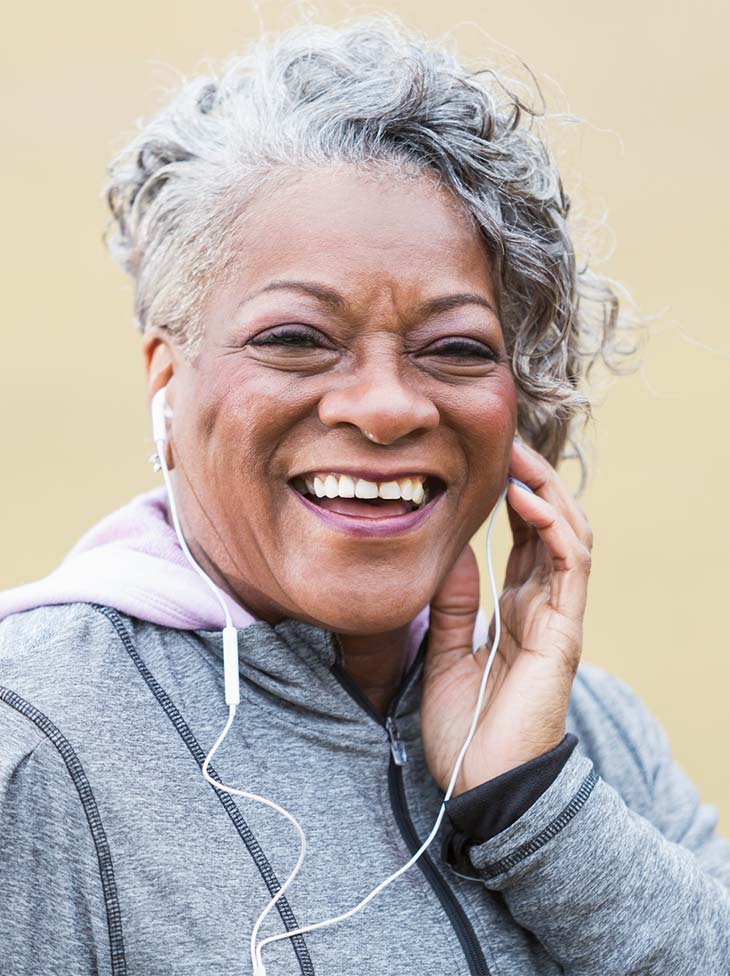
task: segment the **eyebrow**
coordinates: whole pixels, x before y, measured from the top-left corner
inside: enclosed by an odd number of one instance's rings
[[[315,282],[292,280],[275,280],[245,298],[239,308],[260,294],[275,290],[295,290],[306,294],[335,311],[343,311],[347,304],[343,296],[335,290]],[[465,292],[443,296],[427,300],[415,307],[415,313],[421,319],[469,304],[476,304],[486,308],[496,316],[497,312],[491,303],[484,297],[476,293]]]

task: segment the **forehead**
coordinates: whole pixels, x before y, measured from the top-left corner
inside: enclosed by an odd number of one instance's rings
[[[353,303],[410,302],[450,290],[477,290],[495,302],[491,266],[485,243],[456,198],[429,173],[406,178],[381,170],[371,172],[343,164],[304,171],[263,190],[247,209],[237,231],[233,281],[240,297],[260,291],[273,279],[305,279],[325,282]],[[263,292],[257,302],[277,301],[277,292]]]

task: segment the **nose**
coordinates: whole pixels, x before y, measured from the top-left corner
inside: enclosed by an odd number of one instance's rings
[[[358,381],[328,391],[320,400],[318,412],[322,423],[332,428],[344,423],[356,426],[371,442],[389,445],[410,434],[429,431],[439,425],[440,418],[438,410],[432,400],[404,382],[397,372],[386,369],[382,363],[366,377],[360,377]]]

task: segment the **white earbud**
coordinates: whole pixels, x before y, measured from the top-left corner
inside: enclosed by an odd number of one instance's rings
[[[166,461],[167,422],[172,416],[172,410],[166,402],[166,385],[156,392],[152,398],[151,407],[153,437],[169,500],[174,527],[183,552],[193,568],[210,588],[223,609],[225,624],[222,632],[223,636],[225,699],[228,705],[236,705],[240,702],[237,629],[232,625],[231,616],[218,588],[198,564],[190,552],[183,535],[179,522],[172,485]]]
[[[172,409],[167,405],[166,394],[166,385],[154,394],[151,404],[152,423],[153,431],[153,439],[157,447],[160,441],[164,445],[167,440],[167,429],[166,420],[172,417]]]

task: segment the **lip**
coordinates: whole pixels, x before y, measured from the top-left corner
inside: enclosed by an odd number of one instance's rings
[[[404,514],[379,518],[363,518],[355,516],[343,515],[321,508],[310,501],[290,485],[289,489],[303,506],[317,516],[330,528],[355,537],[392,537],[415,529],[433,514],[442,498],[446,495],[446,491],[441,491],[423,507]]]

